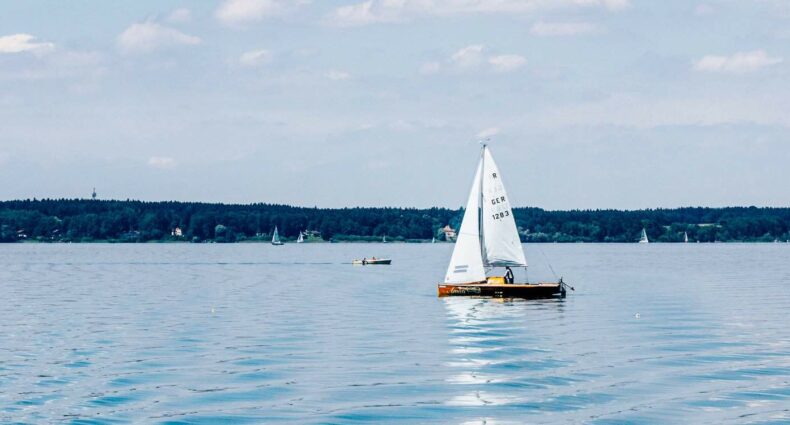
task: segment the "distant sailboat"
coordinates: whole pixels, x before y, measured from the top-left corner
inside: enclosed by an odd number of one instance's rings
[[[283,245],[283,242],[279,239],[278,229],[276,225],[273,232],[271,244],[276,246]]]
[[[564,296],[566,285],[561,280],[551,283],[506,283],[505,278],[496,276],[488,277],[486,273],[495,267],[526,267],[527,263],[525,258],[509,201],[498,169],[489,150],[483,145],[475,176],[444,283],[438,285],[438,296],[482,296],[532,298],[551,297],[557,295]]]
[[[687,232],[684,232],[684,243],[688,243],[689,239],[688,241],[688,236]]]
[[[387,235],[383,235],[382,239],[382,243],[387,243],[386,236]]]
[[[303,243],[304,241],[303,233],[300,230],[296,243]]]
[[[649,243],[645,228],[643,228],[641,233],[641,237],[640,238],[639,243],[645,244]]]
[[[436,241],[435,237],[433,237],[431,243],[435,243]]]

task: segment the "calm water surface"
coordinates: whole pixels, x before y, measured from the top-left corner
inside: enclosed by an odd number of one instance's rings
[[[533,277],[553,278],[549,264],[578,290],[564,300],[514,301],[436,297],[436,283],[442,279],[453,246],[445,244],[289,244],[279,248],[264,244],[0,245],[0,423],[358,423],[369,422],[495,424],[524,423],[789,423],[790,414],[790,244],[525,245]],[[390,256],[393,266],[353,267],[346,262],[365,255]]]

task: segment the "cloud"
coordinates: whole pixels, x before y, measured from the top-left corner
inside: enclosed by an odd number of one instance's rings
[[[79,83],[70,80],[69,84],[92,84],[105,75],[107,70],[107,65],[102,54],[96,51],[90,51],[70,50],[62,48],[57,48],[44,54],[34,53],[35,57],[31,60],[18,61],[14,63],[9,62],[7,66],[0,66],[0,80],[24,80],[28,81],[65,79],[69,80],[78,79]]]
[[[119,48],[123,51],[129,53],[146,53],[160,49],[186,45],[196,45],[201,43],[201,39],[195,36],[185,34],[175,29],[154,22],[137,23],[133,24],[120,34],[117,41]]]
[[[369,160],[366,164],[366,168],[370,170],[381,170],[386,169],[390,167],[390,163],[387,161],[379,159],[375,159],[373,160]]]
[[[482,61],[482,53],[485,47],[481,44],[473,44],[460,49],[451,56],[451,61],[456,65],[462,68],[468,68],[476,66]]]
[[[599,32],[598,26],[594,24],[585,22],[541,22],[543,21],[533,24],[529,32],[534,35],[543,37],[558,36],[573,36],[578,35],[591,34]]]
[[[420,68],[419,73],[425,75],[430,75],[438,73],[441,69],[441,64],[437,61],[431,61],[422,64]]]
[[[239,61],[242,65],[251,67],[255,66],[259,66],[271,62],[273,55],[269,50],[260,49],[246,52],[240,56]]]
[[[466,71],[475,70],[481,68],[480,65],[487,64],[493,72],[504,73],[513,71],[525,65],[527,60],[522,56],[515,54],[508,54],[489,56],[487,58],[485,54],[486,48],[483,44],[472,44],[459,49],[454,53],[445,61],[432,61],[423,63],[419,70],[422,75],[430,75],[438,73],[445,68]]]
[[[224,24],[230,26],[238,26],[260,21],[267,18],[280,15],[284,13],[286,8],[281,1],[274,0],[225,0],[215,12],[215,17]]]
[[[698,5],[697,5],[694,10],[694,14],[697,16],[707,16],[712,14],[716,11],[710,5],[703,3]]]
[[[336,8],[325,20],[331,25],[338,26],[358,26],[379,23],[388,23],[405,21],[415,17],[434,16],[440,17],[463,14],[492,14],[496,13],[513,14],[523,14],[556,9],[594,7],[602,8],[612,11],[622,10],[630,5],[629,0],[368,0]]]
[[[561,128],[571,126],[616,126],[646,129],[667,126],[681,126],[685,125],[706,126],[728,124],[749,124],[790,127],[790,118],[785,112],[789,107],[787,99],[780,93],[760,92],[752,96],[732,95],[726,92],[710,96],[691,93],[682,97],[655,97],[629,93],[615,93],[605,98],[593,101],[560,105],[525,115],[514,124],[535,128]]]
[[[346,80],[350,78],[351,74],[345,71],[339,70],[331,70],[327,72],[326,77],[334,81]]]
[[[190,22],[192,18],[192,15],[190,10],[186,8],[179,8],[174,10],[167,16],[166,21],[173,23],[181,23]]]
[[[387,13],[378,12],[374,13],[373,8],[373,1],[369,0],[361,3],[340,7],[335,10],[331,21],[334,25],[343,26],[357,26],[366,25],[378,22],[385,22],[390,18],[387,18]]]
[[[479,139],[485,139],[496,135],[500,133],[500,129],[496,127],[491,127],[483,130],[477,133],[476,137]]]
[[[764,50],[756,50],[749,52],[739,52],[729,56],[725,56],[707,55],[693,63],[693,70],[705,72],[721,72],[739,74],[757,71],[763,68],[783,62],[783,58],[773,57],[769,57]]]
[[[508,72],[513,71],[521,67],[526,63],[526,59],[522,56],[513,54],[509,54],[505,55],[493,56],[488,59],[488,63],[492,66],[495,71],[500,72]]]
[[[0,37],[0,54],[7,53],[13,53],[30,52],[36,54],[40,54],[48,52],[54,49],[55,45],[49,42],[39,42],[33,41],[37,38],[29,34],[19,33]]]
[[[174,167],[176,165],[176,161],[170,157],[154,156],[150,157],[147,163],[151,168],[165,169]]]

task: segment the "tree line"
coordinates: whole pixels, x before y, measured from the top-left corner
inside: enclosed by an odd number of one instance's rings
[[[268,240],[275,225],[283,239],[295,239],[301,231],[311,231],[311,240],[336,241],[375,241],[386,237],[388,241],[405,241],[444,240],[444,225],[458,230],[464,211],[444,208],[315,208],[260,203],[247,205],[186,202],[152,202],[129,200],[34,199],[26,200],[0,201],[0,241],[81,242],[102,241],[121,242],[174,241],[205,242],[230,242]],[[636,242],[643,228],[652,242],[681,242],[687,234],[690,242],[727,242],[736,241],[765,242],[790,240],[790,208],[740,207],[713,208],[690,207],[686,208],[633,210],[586,210],[550,211],[537,208],[515,208],[513,213],[523,242]]]

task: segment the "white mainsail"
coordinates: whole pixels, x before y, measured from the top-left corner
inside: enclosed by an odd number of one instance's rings
[[[445,283],[465,283],[478,282],[486,280],[485,271],[481,254],[479,213],[480,207],[481,171],[483,159],[481,157],[472,185],[461,226],[457,234],[457,239],[445,279]]]
[[[273,233],[272,239],[272,243],[276,244],[279,243],[280,243],[277,226],[275,226]]]
[[[688,236],[687,232],[684,232],[684,243],[688,243]]]
[[[498,169],[488,148],[484,145],[466,207],[465,212],[445,280],[446,283],[472,283],[486,280],[486,267],[527,266],[508,198]]]
[[[641,236],[639,242],[640,243],[649,243],[648,237],[647,236],[646,231],[643,227],[641,234]]]
[[[296,242],[298,243],[302,243],[304,242],[303,233],[300,231],[299,235]]]
[[[527,266],[526,261],[508,197],[505,190],[501,175],[488,149],[484,148],[483,161],[484,174],[482,191],[483,235],[484,248],[483,253],[484,264],[489,267],[501,267],[510,266],[523,267]]]

